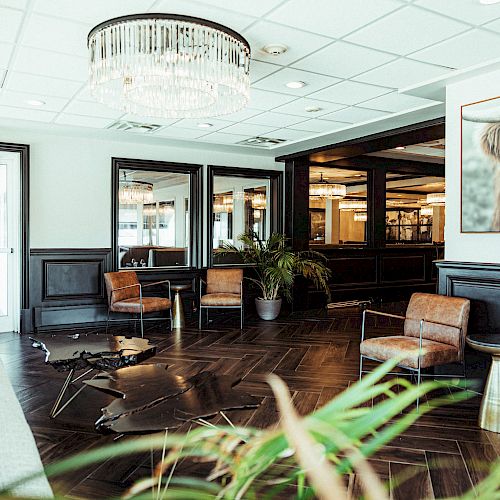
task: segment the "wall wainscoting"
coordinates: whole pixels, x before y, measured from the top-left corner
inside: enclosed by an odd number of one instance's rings
[[[500,264],[489,264],[448,261],[440,261],[436,263],[438,270],[438,290],[441,295],[464,297],[471,300],[471,309],[468,327],[468,334],[498,334],[500,340]],[[466,350],[467,371],[469,376],[485,380],[491,361],[490,356],[471,349],[467,345]]]
[[[104,324],[107,318],[107,299],[103,273],[113,271],[112,254],[111,248],[62,249],[58,248],[32,249],[30,253],[30,308],[23,311],[23,333],[39,330],[59,329],[66,327],[83,327]],[[199,271],[188,269],[154,269],[138,271],[141,282],[151,282],[167,279],[180,283],[191,284],[194,293],[184,292],[183,297],[185,301],[193,300]],[[186,308],[187,314],[191,308]]]

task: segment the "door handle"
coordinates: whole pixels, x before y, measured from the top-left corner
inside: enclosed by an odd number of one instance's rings
[[[0,248],[0,253],[8,253],[12,254],[14,253],[14,249],[12,248]]]

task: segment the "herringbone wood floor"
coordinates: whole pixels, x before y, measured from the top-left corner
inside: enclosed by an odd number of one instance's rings
[[[292,391],[294,401],[300,413],[305,414],[321,406],[357,379],[361,315],[357,308],[331,311],[312,311],[287,315],[273,322],[248,320],[243,331],[238,330],[238,315],[219,316],[201,333],[194,326],[172,333],[161,323],[149,325],[146,336],[159,346],[157,355],[147,361],[169,363],[170,369],[185,375],[193,375],[206,368],[221,374],[232,374],[243,379],[240,387],[249,393],[264,397],[259,409],[230,412],[231,419],[235,424],[266,427],[280,420],[274,399],[264,379],[267,373],[274,372],[284,379]],[[476,426],[479,398],[458,405],[439,409],[426,416],[370,459],[379,476],[393,485],[393,499],[439,498],[457,495],[471,488],[486,475],[483,465],[497,460],[500,455],[500,435],[482,431]],[[47,464],[80,451],[110,442],[113,436],[102,436],[94,430],[93,423],[100,414],[100,408],[112,400],[109,396],[87,389],[54,421],[49,418],[48,413],[65,375],[44,364],[42,352],[31,347],[28,337],[4,333],[0,338],[0,354],[36,439],[43,462]],[[117,459],[53,480],[53,488],[69,497],[104,498],[120,495],[135,479],[150,475],[150,454],[143,455]],[[384,317],[370,322],[371,333],[397,332],[399,327]],[[200,475],[206,473],[206,466],[185,462],[180,468],[184,474]],[[394,477],[408,474],[411,478],[403,484],[396,487]],[[400,313],[404,311],[404,304],[393,304],[388,310]]]

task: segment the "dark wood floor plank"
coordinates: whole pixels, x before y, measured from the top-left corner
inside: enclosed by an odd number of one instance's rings
[[[468,471],[474,486],[484,479],[489,475],[492,464],[498,459],[495,450],[491,445],[466,442],[458,442],[459,446]]]
[[[423,466],[409,465],[397,463],[390,463],[390,484],[393,500],[426,499],[433,499],[434,495],[427,466]]]
[[[457,455],[432,452],[426,452],[427,459],[433,491],[436,498],[443,498],[459,496],[471,490],[473,486],[463,459],[461,455]]]

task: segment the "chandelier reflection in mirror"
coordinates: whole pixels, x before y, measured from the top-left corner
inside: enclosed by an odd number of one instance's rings
[[[245,107],[249,99],[249,78],[250,46],[244,38],[233,30],[213,22],[193,17],[170,14],[139,14],[115,18],[100,24],[93,28],[88,35],[90,92],[99,102],[128,113],[151,117],[182,118],[204,118],[233,113]]]
[[[346,195],[347,189],[345,185],[339,184],[331,184],[326,181],[323,177],[323,173],[320,174],[320,179],[318,182],[310,184],[309,193],[310,196],[313,197],[329,199],[343,199]]]
[[[141,181],[127,181],[124,173],[124,180],[119,182],[119,204],[128,205],[149,204],[153,202],[153,184]]]
[[[344,200],[339,203],[339,209],[342,210],[350,211],[359,210],[367,210],[367,202],[368,201],[364,200],[348,199],[350,200]]]
[[[434,206],[445,206],[446,198],[445,193],[432,193],[428,194],[426,199],[428,204]]]

